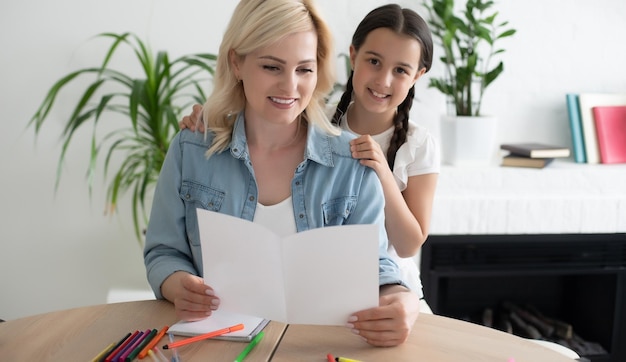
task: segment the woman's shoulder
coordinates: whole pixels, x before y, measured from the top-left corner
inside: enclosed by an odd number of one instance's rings
[[[342,130],[337,135],[329,134],[317,127],[314,126],[309,128],[312,134],[310,138],[308,147],[310,152],[320,155],[325,155],[328,157],[338,156],[344,158],[352,158],[350,150],[350,141],[356,137],[352,133]]]
[[[177,141],[182,146],[195,146],[202,147],[206,149],[210,146],[213,140],[214,134],[211,132],[205,132],[191,131],[188,129],[184,129],[177,133],[172,141],[173,142]]]
[[[360,160],[353,158],[350,149],[350,141],[355,138],[354,134],[343,130],[337,135],[328,134],[321,131],[317,130],[314,137],[310,138],[307,147],[307,158],[323,167],[333,177],[342,177],[348,175],[354,175],[358,174],[367,179],[366,183],[373,182],[377,182],[378,178],[374,170],[361,164]]]
[[[352,155],[350,149],[350,141],[356,137],[355,135],[348,131],[342,129],[340,134],[336,136],[330,136],[331,148],[332,152],[342,157],[347,157],[352,159]]]

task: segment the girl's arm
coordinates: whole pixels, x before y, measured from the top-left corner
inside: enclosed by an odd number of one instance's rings
[[[428,237],[434,196],[438,174],[428,174],[408,177],[407,188],[401,193],[390,170],[384,182],[381,178],[386,202],[385,207],[385,223],[390,242],[400,257],[410,257],[415,255]]]
[[[415,255],[428,236],[434,196],[438,175],[434,173],[409,177],[406,188],[403,193],[399,190],[393,174],[379,145],[368,135],[363,135],[351,141],[352,157],[360,159],[362,164],[374,169],[382,183],[385,200],[385,223],[389,240],[400,257],[411,257]]]

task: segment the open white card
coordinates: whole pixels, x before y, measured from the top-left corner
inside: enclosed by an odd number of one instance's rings
[[[237,313],[253,315],[272,320],[295,324],[344,325],[353,312],[378,306],[379,277],[378,272],[378,231],[376,225],[352,225],[313,229],[281,238],[264,226],[224,214],[198,209],[197,213],[202,250],[204,279],[206,284],[214,288],[221,301],[219,309]]]

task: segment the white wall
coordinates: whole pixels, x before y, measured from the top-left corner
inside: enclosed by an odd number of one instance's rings
[[[101,174],[90,200],[85,180],[89,131],[85,130],[83,140],[77,140],[70,150],[58,192],[54,193],[55,172],[60,149],[59,136],[64,120],[80,90],[74,89],[63,95],[36,142],[33,131],[25,126],[52,83],[69,72],[85,66],[95,66],[101,58],[103,46],[87,40],[97,33],[132,31],[150,40],[153,49],[166,49],[173,55],[205,51],[216,52],[221,34],[237,1],[175,0],[78,0],[34,1],[4,0],[0,5],[0,108],[3,131],[0,138],[0,318],[11,319],[42,312],[104,302],[109,288],[147,288],[140,248],[134,237],[126,200],[121,202],[119,215],[103,217],[104,203]],[[521,1],[499,0],[501,19],[507,19],[519,31],[514,38],[505,40],[505,72],[488,91],[483,110],[500,117],[498,142],[535,140],[571,145],[565,105],[565,92],[626,92],[626,47],[615,39],[626,33],[626,2],[619,0],[535,0]],[[359,0],[317,0],[335,32],[338,51],[346,51],[354,28],[367,11],[389,1]],[[427,76],[418,85],[418,99],[414,106],[414,117],[438,135],[437,117],[444,111],[444,98],[433,89],[427,89]],[[418,0],[399,2],[418,9]],[[441,66],[436,62],[431,74],[441,73]]]

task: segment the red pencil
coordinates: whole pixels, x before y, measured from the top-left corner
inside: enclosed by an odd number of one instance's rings
[[[244,324],[238,324],[233,326],[211,332],[186,339],[168,344],[163,346],[163,349],[167,349],[179,347],[187,344],[206,339],[214,337],[235,331],[244,329]]]
[[[121,346],[121,345],[133,334],[129,332],[119,341],[110,349],[102,356],[98,358],[98,362],[103,362],[107,360],[105,359],[109,356]]]
[[[124,339],[123,343],[121,343],[118,347],[114,348],[107,357],[106,356],[105,362],[111,362],[116,355],[130,343],[133,338],[137,337],[135,336],[141,332],[137,330],[129,336]]]

